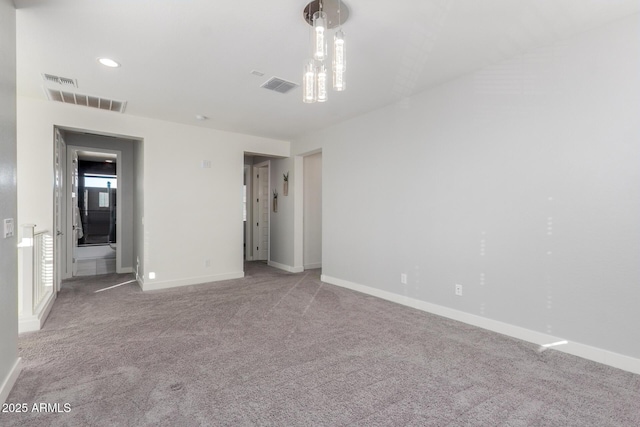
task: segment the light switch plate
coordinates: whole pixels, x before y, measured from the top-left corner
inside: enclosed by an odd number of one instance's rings
[[[13,218],[7,218],[9,219],[4,219],[4,238],[9,238],[14,236],[14,222]]]

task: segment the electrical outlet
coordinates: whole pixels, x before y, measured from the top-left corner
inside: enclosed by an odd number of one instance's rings
[[[462,296],[463,290],[463,288],[461,284],[455,284],[455,295],[460,296]]]
[[[402,284],[407,284],[407,274],[405,273],[401,273],[401,279],[400,277],[401,283]]]

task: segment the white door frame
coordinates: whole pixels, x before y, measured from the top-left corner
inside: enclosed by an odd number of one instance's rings
[[[267,262],[270,262],[270,239],[271,235],[270,231],[271,225],[271,212],[270,203],[271,199],[270,194],[271,190],[270,173],[270,159],[253,165],[252,174],[252,179],[254,181],[257,169],[264,167],[267,167],[267,180],[268,184],[267,195],[268,200],[267,207],[268,224],[267,231]],[[259,189],[257,183],[253,182],[253,195],[254,199],[258,199]],[[252,249],[255,245],[257,239],[259,241],[259,233],[252,233]],[[254,210],[259,208],[260,203],[254,203]],[[252,226],[256,219],[255,214],[252,219]],[[257,255],[252,258],[257,258]]]
[[[54,288],[55,292],[59,292],[61,288],[61,280],[66,277],[66,246],[65,242],[66,208],[66,149],[66,144],[62,135],[58,128],[54,128],[54,219],[53,223],[54,225],[52,234],[54,239]]]
[[[253,220],[253,187],[252,182],[253,184],[253,166],[248,164],[244,164],[243,172],[244,174],[244,180],[246,187],[246,215],[247,215],[245,227],[245,257],[247,261],[253,261],[253,243],[252,236],[253,226],[252,228]]]
[[[67,169],[65,173],[66,181],[65,189],[66,199],[66,205],[68,213],[66,223],[66,239],[64,239],[66,248],[66,271],[65,278],[71,278],[73,275],[73,260],[74,256],[73,251],[73,210],[71,192],[71,182],[72,168],[70,167],[72,163],[73,153],[77,151],[87,151],[111,154],[116,154],[116,171],[117,179],[121,181],[122,173],[122,152],[118,150],[72,145],[67,145]],[[122,226],[116,226],[116,273],[123,273],[122,262]],[[122,223],[122,191],[116,191],[116,217],[118,222]]]

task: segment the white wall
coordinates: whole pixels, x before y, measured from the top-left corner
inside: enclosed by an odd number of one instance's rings
[[[273,189],[277,190],[278,194],[278,213],[271,212],[270,221],[270,262],[277,266],[284,268],[290,271],[302,271],[302,265],[295,265],[294,259],[293,240],[293,209],[295,182],[295,175],[293,158],[286,158],[284,159],[271,159],[270,164],[271,188],[271,202],[273,198]],[[282,174],[289,173],[289,187],[288,196],[284,196],[283,189],[283,185],[284,179]]]
[[[16,44],[15,9],[11,0],[0,0],[0,197],[0,231],[3,231],[3,219],[12,217],[17,231],[16,170]],[[3,232],[0,236],[0,404],[4,402],[19,373],[18,343],[17,250],[17,237],[5,238]]]
[[[320,268],[322,264],[322,153],[316,153],[303,158],[304,188],[303,227],[304,231],[304,252],[303,256],[305,269],[314,268]]]
[[[323,273],[328,277],[447,308],[553,336],[634,358],[636,368],[640,366],[640,343],[631,325],[640,325],[640,166],[640,29],[638,15],[571,39],[468,74],[393,106],[381,109],[293,142],[293,155],[323,148]],[[463,297],[454,296],[455,283],[463,284]],[[400,284],[400,273],[408,273],[408,285]]]
[[[20,97],[18,101],[18,215],[20,223],[33,222],[44,228],[52,228],[52,133],[55,125],[67,128],[87,130],[94,133],[128,137],[144,140],[143,176],[144,236],[144,289],[153,289],[239,277],[243,276],[242,237],[242,207],[243,155],[245,151],[281,156],[289,156],[288,142],[166,122],[71,105]],[[201,168],[203,159],[211,161],[212,167],[208,169]],[[148,279],[151,272],[155,273],[156,279]],[[205,265],[205,260],[210,260],[210,267]]]
[[[133,201],[134,193],[134,145],[135,141],[98,135],[91,135],[82,133],[64,132],[64,133],[64,138],[67,146],[75,146],[97,148],[116,150],[121,152],[121,176],[118,176],[118,190],[121,194],[122,204],[121,208],[122,214],[122,218],[117,218],[117,224],[121,229],[121,241],[117,243],[121,248],[121,268],[126,269],[135,268],[134,246],[133,242],[134,238],[134,221],[133,217],[134,213]]]

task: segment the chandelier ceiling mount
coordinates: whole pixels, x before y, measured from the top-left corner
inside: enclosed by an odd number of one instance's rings
[[[346,22],[349,16],[349,9],[341,0],[314,0],[305,7],[303,11],[303,17],[309,25],[313,26],[313,17],[314,13],[320,11],[320,7],[322,3],[322,10],[327,14],[327,29],[334,29],[340,26]]]

